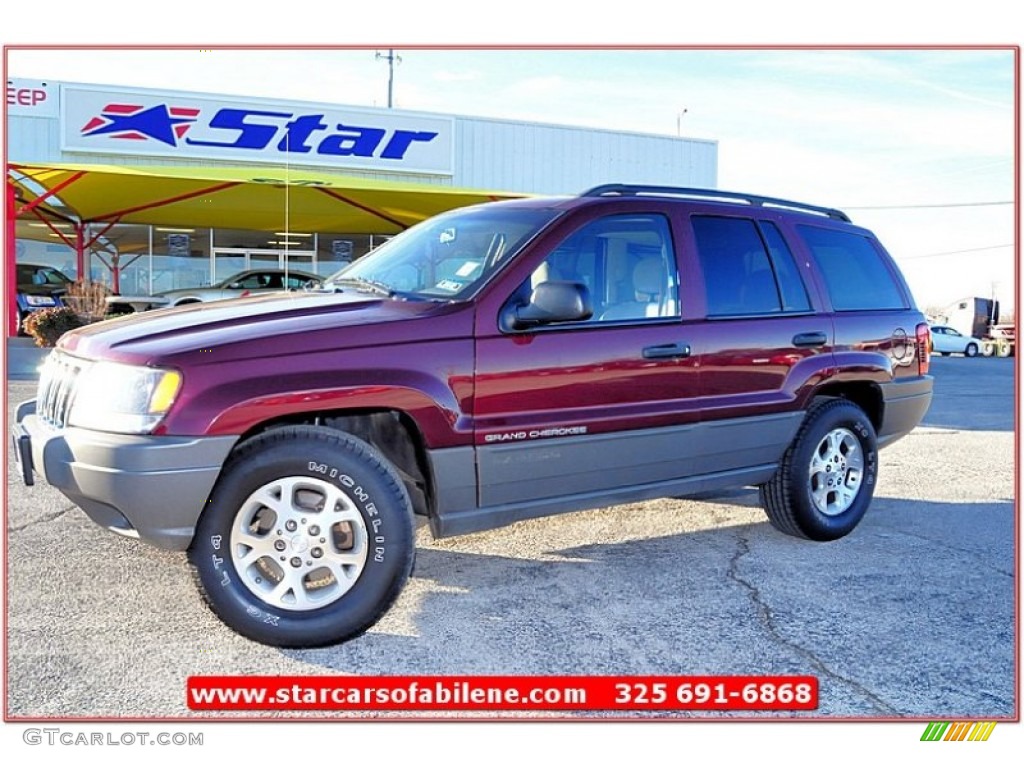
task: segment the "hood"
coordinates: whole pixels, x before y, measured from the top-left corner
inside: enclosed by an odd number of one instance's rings
[[[138,364],[183,364],[193,359],[204,363],[301,354],[466,336],[472,333],[472,309],[468,305],[383,298],[355,292],[336,293],[276,293],[154,310],[96,323],[66,334],[59,343],[59,347],[77,356],[92,359],[105,359]]]
[[[31,295],[60,296],[67,292],[67,285],[63,284],[47,283],[43,284],[29,283],[19,283],[17,286],[17,291],[24,294]]]

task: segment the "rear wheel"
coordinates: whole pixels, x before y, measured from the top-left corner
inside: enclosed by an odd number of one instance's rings
[[[361,634],[382,616],[397,597],[412,570],[414,550],[413,518],[408,495],[393,469],[375,449],[351,435],[319,427],[296,426],[271,430],[244,443],[229,460],[200,520],[188,555],[199,586],[215,615],[242,635],[266,644],[287,647],[312,647],[337,643]]]
[[[785,534],[821,541],[835,540],[850,533],[859,523],[870,504],[877,478],[877,441],[873,425],[860,408],[847,400],[832,399],[819,402],[809,411],[793,442],[787,450],[775,475],[760,488],[760,500],[772,525]]]

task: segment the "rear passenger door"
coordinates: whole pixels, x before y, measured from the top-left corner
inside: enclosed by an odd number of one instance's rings
[[[771,214],[751,217],[694,214],[689,217],[691,245],[703,274],[705,290],[705,322],[701,332],[700,379],[706,437],[705,471],[721,471],[775,461],[793,437],[802,417],[802,401],[810,385],[818,382],[831,364],[833,329],[830,317],[814,310],[805,265],[799,265]]]

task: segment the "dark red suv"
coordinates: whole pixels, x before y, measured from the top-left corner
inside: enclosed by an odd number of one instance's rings
[[[425,516],[438,537],[466,533],[538,516],[623,502],[755,485],[772,525],[785,533],[822,541],[852,532],[870,504],[878,473],[877,449],[912,431],[931,403],[928,328],[894,262],[870,232],[852,225],[841,211],[769,198],[704,190],[608,184],[577,197],[503,202],[454,211],[416,226],[334,276],[321,292],[254,297],[153,312],[90,326],[67,334],[44,366],[37,399],[19,407],[16,442],[26,484],[37,471],[103,527],[188,553],[206,600],[221,619],[246,636],[280,646],[322,646],[361,634],[387,610],[412,571],[415,515]]]

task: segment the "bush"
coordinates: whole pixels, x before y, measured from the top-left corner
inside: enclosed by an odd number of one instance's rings
[[[83,326],[85,322],[69,307],[53,307],[34,311],[27,315],[23,323],[24,331],[35,340],[35,344],[40,347],[54,347],[58,339],[66,332]]]
[[[107,313],[106,299],[112,293],[104,283],[85,280],[79,280],[69,286],[64,296],[64,303],[70,307],[87,322],[103,319]]]

